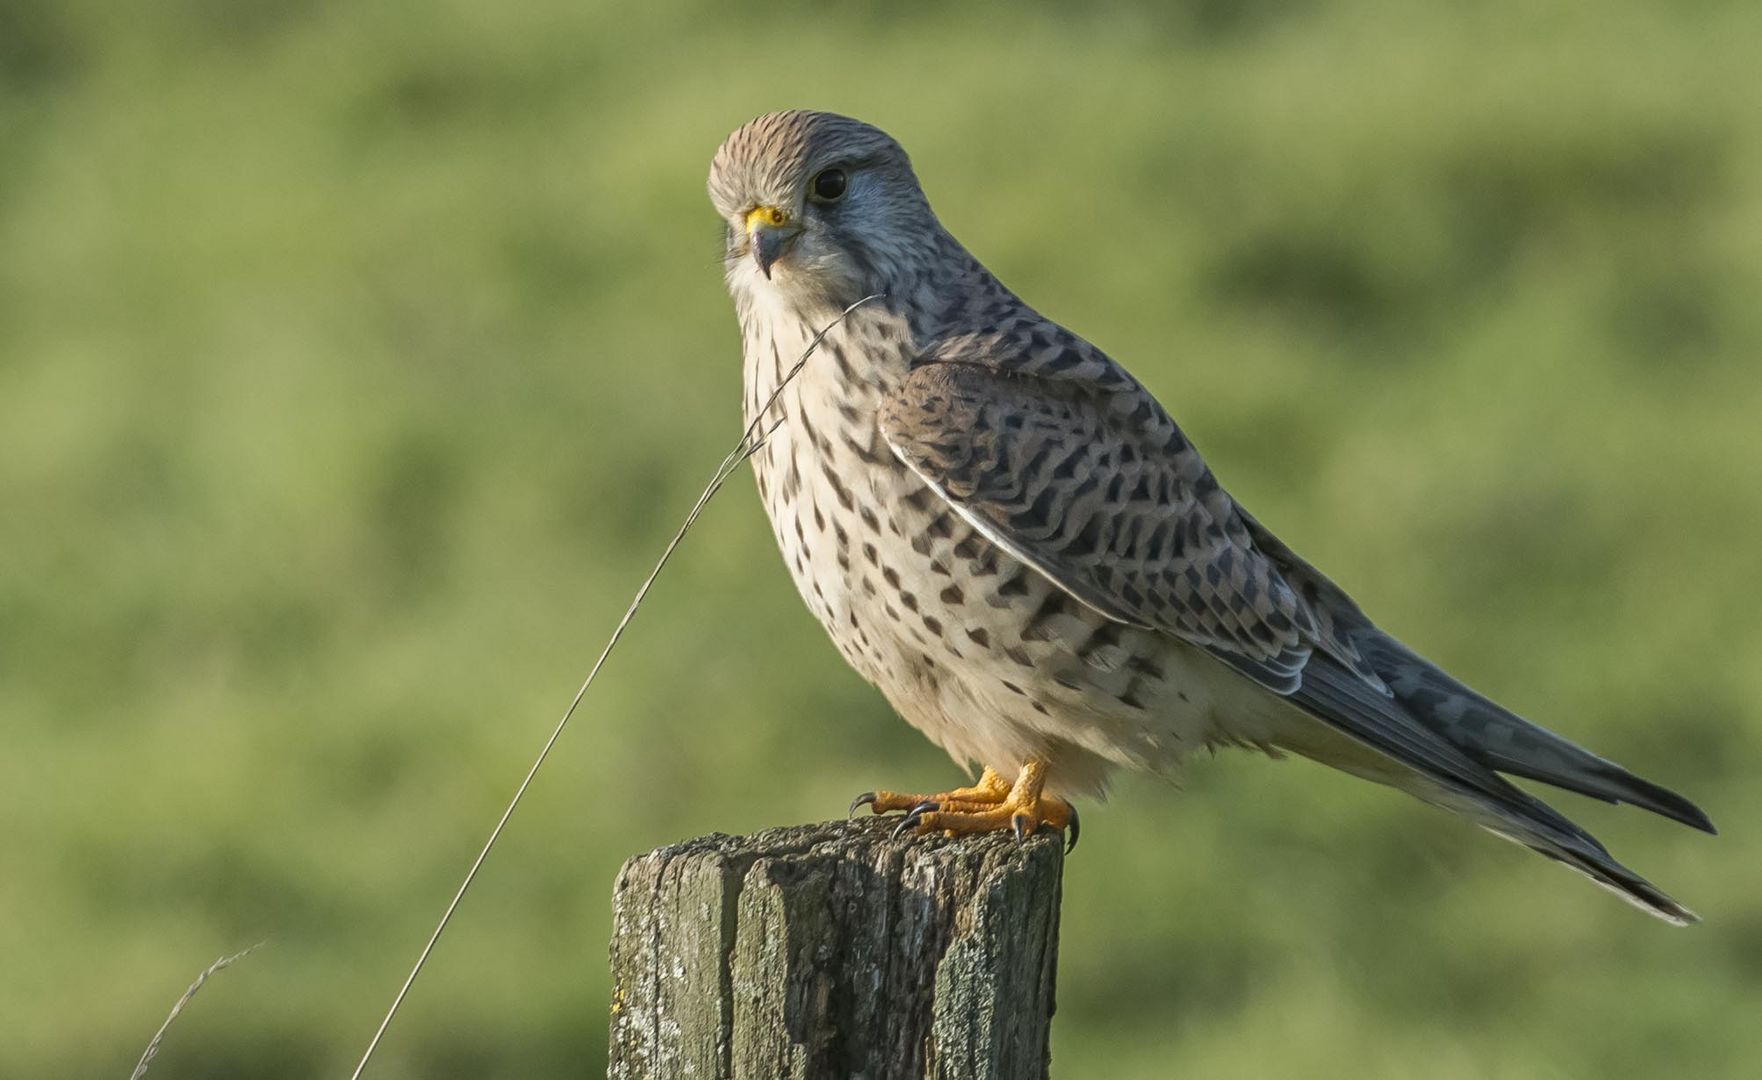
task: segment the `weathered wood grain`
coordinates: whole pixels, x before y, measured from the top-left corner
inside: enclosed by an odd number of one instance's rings
[[[869,819],[771,830],[744,837],[713,835],[659,849],[626,862],[617,880],[611,953],[613,988],[609,1077],[613,1080],[777,1080],[781,1078],[1032,1080],[1046,1076],[1054,989],[1062,850],[1060,837],[1048,833],[1020,844],[1007,834],[952,840],[929,838],[890,839],[891,821]]]

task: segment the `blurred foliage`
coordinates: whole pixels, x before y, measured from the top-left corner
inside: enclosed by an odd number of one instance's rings
[[[1709,921],[1687,933],[1656,925],[1542,862],[1398,797],[1311,767],[1231,755],[1194,765],[1183,792],[1133,777],[1087,823],[1068,873],[1055,1060],[1060,1077],[1751,1077],[1762,1071],[1762,789],[1748,776],[1761,749],[1762,535],[1762,8],[1749,4],[1193,0],[1169,5],[785,3],[760,16],[705,2],[675,5],[0,0],[0,958],[0,1076],[121,1075],[194,972],[259,938],[269,945],[213,982],[172,1030],[154,1072],[181,1077],[341,1075],[353,1062],[464,867],[666,535],[736,431],[738,352],[702,176],[721,136],[759,111],[796,104],[854,113],[905,141],[945,222],[1025,297],[1122,358],[1167,402],[1245,503],[1413,644],[1511,705],[1700,800],[1726,830],[1719,840],[1565,795],[1558,801]],[[373,1070],[376,1078],[592,1076],[605,1050],[607,896],[622,857],[685,836],[828,816],[865,786],[938,788],[957,775],[840,662],[791,589],[744,481],[715,506],[654,594],[408,1001]]]

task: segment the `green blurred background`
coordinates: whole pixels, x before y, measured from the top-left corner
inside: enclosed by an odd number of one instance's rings
[[[1195,764],[1183,791],[1139,777],[1085,812],[1085,839],[1067,871],[1055,1073],[1077,1077],[1752,1077],[1762,1070],[1762,792],[1752,774],[1762,739],[1762,485],[1762,8],[1753,3],[1442,4],[1196,0],[1156,5],[789,4],[743,14],[713,2],[677,5],[0,0],[0,1076],[123,1076],[183,985],[213,957],[267,938],[265,949],[215,980],[171,1031],[156,1076],[288,1078],[346,1074],[486,831],[658,550],[737,430],[738,350],[702,177],[725,132],[766,109],[810,105],[868,118],[905,142],[945,223],[1027,299],[1120,357],[1163,398],[1253,512],[1357,594],[1385,625],[1502,701],[1699,800],[1725,830],[1719,839],[1566,795],[1557,801],[1708,920],[1689,932],[1654,923],[1546,863],[1401,798],[1307,765],[1232,755]],[[737,478],[663,579],[482,877],[376,1059],[376,1078],[589,1076],[603,1071],[609,887],[623,857],[685,836],[829,817],[866,786],[940,788],[958,774],[841,663],[789,586],[749,483]]]

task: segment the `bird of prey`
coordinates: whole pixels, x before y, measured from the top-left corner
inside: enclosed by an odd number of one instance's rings
[[[1711,833],[1710,819],[1688,800],[1519,717],[1463,684],[1378,628],[1339,587],[1297,555],[1231,497],[1158,401],[1115,360],[1019,300],[939,223],[900,144],[876,127],[828,112],[784,111],[761,116],[733,132],[714,155],[707,190],[725,226],[725,275],[743,337],[745,416],[773,431],[753,460],[759,491],[795,586],[845,658],[911,723],[960,762],[984,766],[977,784],[931,795],[867,792],[852,805],[906,813],[905,826],[948,833],[1076,827],[1070,797],[1100,795],[1115,766],[1168,774],[1200,748],[1235,746],[1294,753],[1404,791],[1570,866],[1652,914],[1681,925],[1696,916],[1612,857],[1589,833],[1499,774],[1529,778],[1611,802],[1632,804]],[[832,325],[793,380],[791,369],[827,325]]]

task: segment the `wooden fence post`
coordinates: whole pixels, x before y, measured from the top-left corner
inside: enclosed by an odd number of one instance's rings
[[[629,859],[617,878],[613,915],[610,1080],[806,1080],[860,1078],[864,1080],[1038,1080],[1046,1075],[1055,979],[1062,837],[1045,833],[1020,844],[1007,833],[959,839],[891,838],[892,820],[866,820],[774,829],[744,837],[710,835]]]

